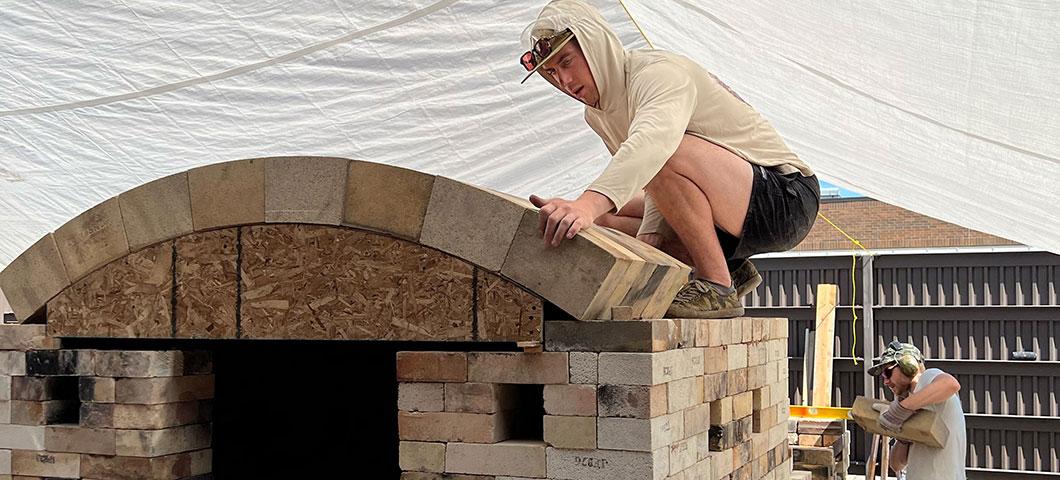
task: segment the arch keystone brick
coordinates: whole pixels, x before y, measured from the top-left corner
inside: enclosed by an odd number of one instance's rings
[[[336,225],[341,224],[347,171],[349,160],[341,158],[323,157],[273,157],[264,159],[265,165],[265,219],[266,223],[289,222]]]

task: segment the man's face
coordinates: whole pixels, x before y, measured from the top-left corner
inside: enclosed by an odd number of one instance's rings
[[[893,363],[882,370],[880,375],[883,382],[896,396],[902,395],[910,389],[912,380],[902,372],[897,363]]]
[[[540,71],[558,88],[572,97],[589,106],[597,106],[599,101],[599,94],[594,78],[583,53],[576,40],[571,40],[555,55],[541,67]]]

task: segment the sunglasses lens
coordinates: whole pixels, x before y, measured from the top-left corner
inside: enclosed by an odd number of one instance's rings
[[[533,70],[535,66],[534,61],[534,56],[532,52],[528,51],[523,54],[520,60],[523,67],[528,71]]]

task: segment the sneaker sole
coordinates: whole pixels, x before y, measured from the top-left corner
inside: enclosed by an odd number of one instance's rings
[[[762,275],[758,274],[753,277],[747,281],[737,286],[736,287],[737,297],[741,298],[745,296],[755,289],[763,282]]]
[[[666,313],[666,318],[677,319],[715,319],[734,318],[743,316],[745,312],[744,306],[718,310],[711,310],[707,311],[694,309],[688,309],[677,306],[671,306]]]

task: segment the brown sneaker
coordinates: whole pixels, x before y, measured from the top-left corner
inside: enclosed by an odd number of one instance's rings
[[[718,318],[733,318],[744,315],[744,308],[735,292],[725,295],[721,293],[706,282],[698,279],[693,279],[680,290],[665,314],[667,318],[701,318],[705,319]]]
[[[737,298],[741,298],[747,295],[762,283],[762,277],[757,270],[751,261],[745,259],[740,266],[731,273],[733,284],[736,289]]]

